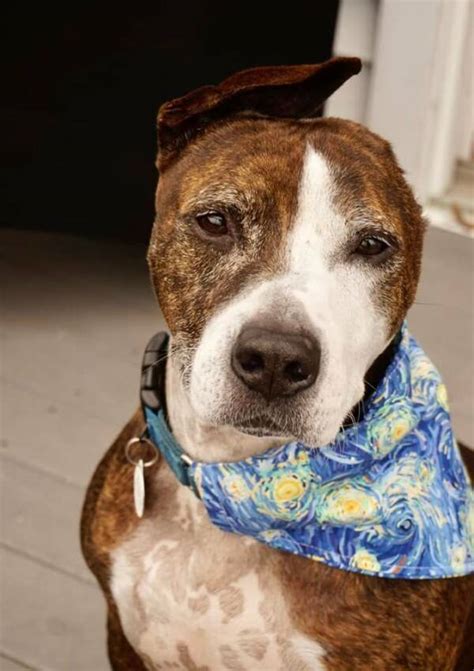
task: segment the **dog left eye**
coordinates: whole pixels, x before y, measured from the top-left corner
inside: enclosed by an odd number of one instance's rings
[[[390,249],[390,244],[385,240],[381,238],[374,236],[365,236],[359,243],[355,251],[356,254],[363,256],[373,257],[378,256]]]
[[[221,213],[214,211],[210,211],[196,216],[196,222],[201,229],[212,236],[219,236],[226,235],[228,232],[227,222],[225,216]]]

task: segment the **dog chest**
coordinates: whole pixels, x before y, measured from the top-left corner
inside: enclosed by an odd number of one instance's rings
[[[253,540],[224,533],[211,525],[193,494],[180,486],[172,506],[143,521],[132,537],[113,552],[111,589],[119,611],[123,629],[128,639],[150,670],[172,667],[181,669],[194,668],[203,670],[233,669],[239,671],[275,670],[292,668],[296,671],[318,671],[324,669],[322,647],[299,633],[294,627],[288,614],[282,589],[271,569],[270,553]]]

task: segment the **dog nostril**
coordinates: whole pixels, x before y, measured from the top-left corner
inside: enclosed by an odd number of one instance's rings
[[[290,362],[285,366],[284,371],[285,376],[292,382],[300,382],[308,378],[309,374],[305,366],[300,362],[295,360]]]
[[[241,367],[244,371],[248,373],[252,373],[263,370],[264,366],[264,361],[261,355],[254,352],[248,352],[242,354],[239,358]]]

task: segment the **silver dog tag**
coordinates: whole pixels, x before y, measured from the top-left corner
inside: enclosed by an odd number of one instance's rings
[[[134,471],[134,499],[135,511],[138,517],[142,519],[144,511],[145,493],[144,468],[144,463],[141,458],[135,466]]]
[[[136,514],[139,518],[143,518],[145,503],[145,488],[144,469],[153,466],[158,460],[158,452],[154,445],[143,435],[139,437],[134,437],[129,440],[125,447],[125,455],[129,463],[134,467],[133,482],[134,505]],[[145,456],[150,454],[151,449],[151,458],[145,461],[143,458],[138,458],[137,452],[141,452]]]

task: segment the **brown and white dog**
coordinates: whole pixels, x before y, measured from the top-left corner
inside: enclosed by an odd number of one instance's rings
[[[383,373],[390,356],[390,344],[414,299],[420,270],[424,221],[388,143],[355,122],[314,116],[324,100],[361,66],[357,59],[343,58],[316,65],[260,68],[235,74],[220,85],[203,88],[161,107],[158,121],[160,178],[156,203],[157,214],[148,256],[152,280],[173,339],[167,366],[166,387],[169,418],[175,436],[190,456],[201,461],[230,461],[261,452],[294,436],[316,447],[330,442]],[[123,452],[128,440],[144,431],[142,411],[135,414],[100,463],[88,490],[82,521],[82,549],[108,600],[108,652],[114,670],[186,669],[196,671],[283,671],[428,670],[473,669],[473,576],[442,580],[389,580],[350,573],[272,549],[247,538],[224,533],[211,524],[200,501],[179,483],[163,460],[146,471],[147,500],[144,519],[135,516],[132,489],[133,470]]]

